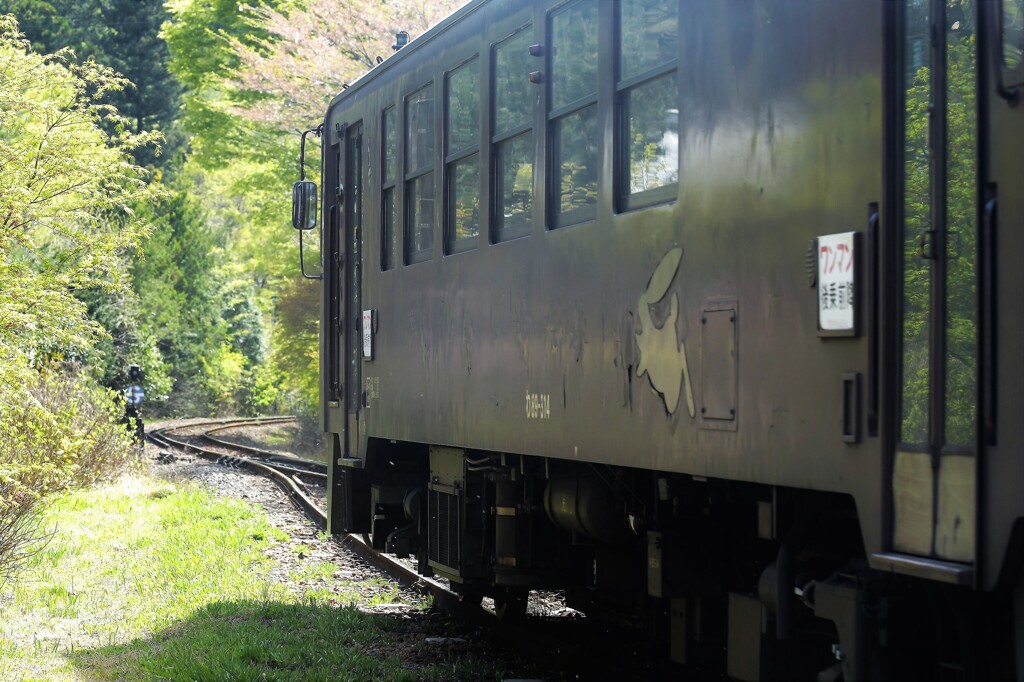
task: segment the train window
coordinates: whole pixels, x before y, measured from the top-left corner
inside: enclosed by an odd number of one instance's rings
[[[902,321],[902,375],[901,415],[899,439],[901,443],[922,446],[929,442],[930,387],[933,362],[930,357],[932,260],[921,256],[920,235],[928,235],[933,228],[931,208],[933,151],[930,136],[933,115],[931,89],[932,50],[932,4],[927,0],[916,0],[905,7],[903,49],[905,60],[901,84],[904,94],[902,167],[903,211],[902,274],[903,283]]]
[[[449,73],[446,83],[447,117],[446,126],[446,177],[448,191],[445,230],[445,254],[465,251],[474,247],[479,233],[479,165],[480,104],[479,99],[479,60],[474,58]]]
[[[962,0],[959,7],[947,9],[945,60],[946,77],[944,81],[946,114],[945,182],[946,259],[945,266],[947,310],[943,327],[945,335],[945,444],[970,447],[976,439],[977,365],[977,306],[975,282],[978,276],[976,259],[977,241],[976,198],[979,194],[977,183],[977,145],[976,82],[979,69],[975,48],[977,37],[973,23],[962,18],[974,14],[973,0]]]
[[[529,50],[531,33],[528,26],[494,47],[493,100],[494,125],[491,142],[494,160],[494,200],[493,241],[500,242],[529,234],[533,204],[533,147],[532,120],[533,86],[527,78],[532,66]]]
[[[397,124],[395,106],[384,109],[382,120],[381,150],[382,154],[382,213],[381,237],[382,259],[382,270],[393,270],[397,243],[397,235],[394,228],[397,169]]]
[[[625,210],[674,198],[679,177],[679,118],[676,67],[678,56],[678,3],[673,0],[640,0],[620,3],[619,78],[617,86],[619,101],[619,142],[618,146],[620,207]]]
[[[592,219],[596,216],[598,160],[597,83],[598,8],[595,0],[579,0],[553,12],[550,19],[551,73],[551,110],[549,114],[552,143],[551,147],[553,176],[552,197],[552,227],[559,227]]]
[[[1003,59],[1007,68],[1013,70],[1020,66],[1024,57],[1024,0],[1002,0],[1002,7]]]
[[[452,154],[477,145],[479,137],[479,65],[476,57],[449,73],[447,80],[447,153]]]
[[[624,0],[620,5],[620,79],[629,80],[677,59],[678,47],[678,2],[674,0]]]
[[[422,262],[432,258],[434,233],[434,115],[433,84],[429,84],[406,98],[405,122],[406,128],[405,172],[406,206],[405,256],[407,264]]]

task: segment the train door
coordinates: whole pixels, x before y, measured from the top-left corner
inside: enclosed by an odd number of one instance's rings
[[[361,324],[362,217],[363,137],[361,122],[345,127],[342,177],[344,190],[343,204],[345,257],[343,261],[344,285],[344,297],[343,314],[346,322],[343,326],[345,343],[343,390],[346,416],[346,455],[352,456],[359,452],[359,415],[362,404],[361,387],[362,341]]]
[[[895,9],[897,70],[893,77],[895,132],[889,152],[896,163],[892,173],[897,277],[895,323],[896,377],[894,384],[895,434],[889,481],[891,500],[891,545],[896,551],[947,562],[974,563],[975,553],[978,435],[979,301],[979,224],[983,202],[979,179],[979,34],[975,0],[908,0]],[[971,573],[968,566],[950,573],[964,582]]]

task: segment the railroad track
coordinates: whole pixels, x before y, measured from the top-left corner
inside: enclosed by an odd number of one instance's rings
[[[363,537],[353,534],[335,537],[342,545],[350,548],[392,578],[431,596],[437,605],[447,610],[459,612],[467,622],[487,628],[504,644],[516,647],[525,655],[538,659],[554,658],[556,667],[570,660],[576,680],[602,679],[641,680],[660,678],[651,676],[650,657],[639,650],[631,651],[628,643],[618,639],[604,628],[582,627],[572,635],[566,636],[564,619],[555,616],[501,622],[496,609],[467,601],[442,582],[420,575],[413,566],[372,548]],[[146,437],[161,448],[182,450],[229,467],[244,469],[270,478],[280,486],[315,524],[326,529],[326,491],[328,480],[326,465],[288,454],[240,444],[216,435],[236,428],[293,423],[294,417],[271,417],[255,419],[218,419],[150,431]]]
[[[327,527],[326,511],[317,500],[326,498],[327,476],[326,465],[282,453],[240,444],[213,435],[227,430],[250,426],[263,426],[296,422],[294,417],[268,417],[241,420],[237,419],[224,419],[193,423],[185,426],[153,430],[146,435],[149,440],[161,448],[174,448],[203,457],[227,466],[245,469],[270,478],[277,483],[306,514],[323,530]],[[462,598],[440,582],[420,575],[410,566],[373,548],[360,535],[348,534],[337,538],[343,545],[351,548],[381,570],[398,580],[415,586],[432,597],[438,605],[447,608],[466,608]],[[199,429],[197,434],[181,435],[176,432]],[[224,449],[242,454],[225,454]],[[484,614],[494,612],[480,607]]]

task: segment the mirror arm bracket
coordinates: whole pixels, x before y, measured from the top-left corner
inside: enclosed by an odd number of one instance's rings
[[[322,123],[315,128],[305,130],[301,133],[300,148],[300,181],[305,181],[306,177],[305,168],[305,145],[307,135],[311,133],[317,138],[321,138],[324,130],[324,124]],[[302,234],[303,230],[299,230],[300,263],[300,267],[302,275],[305,279],[318,280],[322,280],[322,274],[316,275],[307,274],[304,263],[304,251]]]
[[[311,133],[317,138],[321,138],[324,130],[324,124],[322,123],[315,128],[305,130],[301,133],[300,148],[300,181],[304,181],[306,179],[305,168],[305,147],[307,135]]]

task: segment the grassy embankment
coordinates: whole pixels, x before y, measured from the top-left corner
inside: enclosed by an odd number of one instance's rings
[[[46,512],[55,537],[16,582],[0,590],[0,680],[340,680],[494,679],[498,672],[482,661],[456,660],[404,670],[399,650],[390,646],[409,623],[328,604],[327,595],[309,591],[299,598],[268,577],[270,562],[263,550],[284,535],[269,525],[263,511],[240,501],[216,497],[197,486],[138,477],[61,498]],[[332,571],[329,564],[308,566],[295,580]]]

